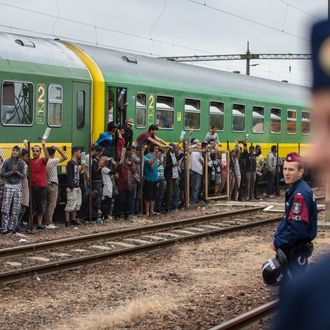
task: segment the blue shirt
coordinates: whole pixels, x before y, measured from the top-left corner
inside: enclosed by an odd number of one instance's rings
[[[158,159],[155,164],[153,169],[151,168],[151,164],[155,158],[157,156],[153,155],[153,157],[149,152],[146,156],[145,154],[144,172],[144,176],[146,180],[151,182],[155,182],[159,181],[158,169],[159,161]]]

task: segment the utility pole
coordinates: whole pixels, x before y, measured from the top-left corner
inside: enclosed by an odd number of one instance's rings
[[[251,54],[249,50],[249,40],[247,43],[246,59],[246,75],[250,75],[250,64]],[[329,1],[330,1],[330,0],[327,0]]]

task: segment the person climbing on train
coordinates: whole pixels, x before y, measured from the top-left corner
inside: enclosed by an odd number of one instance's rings
[[[210,131],[207,134],[204,139],[204,142],[208,144],[210,143],[210,140],[214,140],[218,147],[221,147],[222,145],[219,140],[219,138],[217,132],[217,127],[213,125],[210,127]]]
[[[110,122],[107,127],[107,130],[99,135],[99,137],[97,140],[95,144],[103,147],[104,148],[103,153],[104,156],[106,156],[110,157],[112,152],[114,152],[115,146],[115,134],[117,130],[117,126],[114,122]]]
[[[136,142],[137,145],[143,147],[147,145],[154,144],[160,147],[167,147],[167,145],[165,141],[158,137],[156,135],[158,131],[158,127],[155,125],[150,125],[147,131],[144,132],[137,137]]]

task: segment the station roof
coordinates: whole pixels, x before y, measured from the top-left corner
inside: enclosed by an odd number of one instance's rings
[[[250,96],[257,100],[281,101],[297,104],[307,104],[309,97],[309,89],[305,87],[272,80],[249,76],[192,65],[187,64],[177,63],[163,59],[128,53],[115,50],[79,44],[78,46],[90,55],[101,69],[107,83],[118,82],[153,86],[186,91],[212,93],[219,94],[220,92],[229,96],[234,95],[239,97]]]

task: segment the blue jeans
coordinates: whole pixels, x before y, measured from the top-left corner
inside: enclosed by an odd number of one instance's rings
[[[193,204],[198,202],[199,200],[199,196],[201,187],[202,179],[202,175],[201,175],[198,173],[191,170],[190,171],[190,202],[193,203]]]

